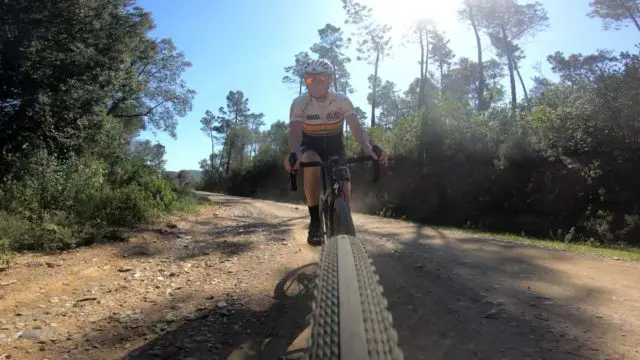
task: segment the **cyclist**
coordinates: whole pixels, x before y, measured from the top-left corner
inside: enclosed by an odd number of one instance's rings
[[[342,139],[343,124],[346,120],[353,135],[365,153],[371,155],[374,159],[378,158],[371,145],[367,134],[360,123],[353,105],[349,98],[342,94],[331,91],[331,85],[335,78],[332,65],[323,59],[309,61],[303,66],[302,73],[308,92],[293,100],[290,109],[290,125],[289,142],[290,154],[283,160],[286,170],[298,169],[300,161],[306,162],[317,161],[327,161],[328,157],[338,155],[344,155],[344,145]],[[309,167],[304,169],[304,190],[310,215],[310,219],[307,242],[313,246],[321,245],[319,204],[320,188],[320,167]],[[388,155],[382,151],[379,161],[384,168],[388,162]],[[349,201],[351,187],[347,186],[345,197]],[[292,169],[290,159],[296,160]]]

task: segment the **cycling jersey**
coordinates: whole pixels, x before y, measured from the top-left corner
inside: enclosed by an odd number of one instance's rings
[[[304,94],[296,98],[292,103],[290,110],[290,123],[298,122],[302,124],[302,138],[300,151],[303,153],[307,151],[312,150],[319,154],[324,161],[327,156],[344,154],[344,150],[342,138],[345,116],[353,116],[357,115],[354,107],[351,101],[345,95],[329,91],[325,100],[321,102],[314,99],[308,94]],[[290,144],[294,152],[297,144]],[[359,141],[364,140],[359,138]]]
[[[355,115],[356,113],[351,101],[343,94],[335,93],[330,91],[325,101],[321,102],[317,101],[307,94],[302,95],[293,100],[289,117],[291,122],[298,121],[303,123],[303,137],[324,136],[332,136],[341,135],[345,116],[351,114]]]

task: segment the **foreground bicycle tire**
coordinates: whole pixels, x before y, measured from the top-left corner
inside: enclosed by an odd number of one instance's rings
[[[315,360],[342,359],[364,360],[368,359],[391,360],[403,360],[403,355],[398,345],[398,336],[393,326],[393,321],[372,263],[364,247],[356,237],[347,235],[339,235],[329,239],[324,246],[320,261],[320,266],[314,288],[314,298],[310,317],[311,327],[307,358]]]
[[[333,222],[334,226],[334,231],[333,235],[349,235],[356,236],[355,229],[352,218],[350,208],[344,199],[345,198],[340,197],[335,200],[333,214],[334,218]]]

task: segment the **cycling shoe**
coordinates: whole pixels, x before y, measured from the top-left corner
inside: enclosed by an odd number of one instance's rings
[[[309,228],[307,241],[309,245],[314,246],[318,246],[322,245],[322,235],[319,227],[311,226]]]

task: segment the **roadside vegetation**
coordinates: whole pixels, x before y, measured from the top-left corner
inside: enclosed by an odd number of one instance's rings
[[[9,252],[22,250],[55,251],[90,243],[115,229],[151,222],[176,211],[192,211],[199,201],[191,193],[190,186],[164,173],[164,145],[139,138],[142,130],[164,131],[174,137],[178,119],[189,113],[195,92],[183,82],[181,75],[191,64],[169,39],[153,39],[148,33],[155,27],[150,14],[127,0],[97,0],[25,1],[20,0],[0,3],[2,29],[0,33],[0,211],[0,266],[6,266]]]

